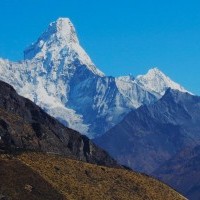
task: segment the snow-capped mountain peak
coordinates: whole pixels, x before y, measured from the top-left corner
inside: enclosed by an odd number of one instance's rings
[[[137,84],[144,88],[148,91],[155,94],[164,95],[164,94],[168,87],[169,88],[181,91],[182,92],[188,92],[187,90],[177,83],[173,81],[161,71],[157,68],[151,68],[145,75],[141,75],[137,76],[135,80],[136,80]]]
[[[78,62],[78,66],[84,66],[95,74],[99,76],[104,76],[104,74],[98,69],[95,66],[88,55],[80,45],[75,29],[71,21],[67,18],[58,18],[57,20],[51,23],[46,30],[38,39],[38,40],[29,47],[24,51],[24,60],[35,60],[40,61],[44,63],[44,68],[48,68],[48,71],[50,71],[49,68],[61,68],[61,62],[62,64],[62,70],[64,67],[64,71],[69,71],[66,68],[70,67],[70,72],[74,73],[76,69]],[[51,66],[53,62],[54,66]],[[76,67],[75,64],[73,64],[76,63]]]
[[[155,79],[155,77],[157,77],[161,79],[167,79],[168,77],[160,70],[156,67],[149,69],[148,72],[144,75],[139,75],[138,74],[137,79],[145,79],[149,81]]]
[[[24,51],[24,58],[29,60],[34,58],[35,57],[40,58],[38,57],[42,57],[41,50],[43,53],[43,58],[45,54],[45,53],[54,51],[54,53],[58,53],[66,47],[70,47],[74,44],[79,45],[79,43],[74,26],[68,18],[58,18],[57,20],[51,23],[50,24],[46,30],[38,39],[38,40],[29,47]]]
[[[145,75],[134,77],[132,75],[115,78],[110,76],[105,76],[93,63],[90,58],[81,46],[78,39],[75,29],[71,21],[67,18],[60,18],[50,24],[46,30],[24,53],[25,60],[18,62],[12,62],[8,60],[0,59],[0,79],[8,83],[14,87],[20,95],[30,99],[55,118],[59,119],[62,123],[91,137],[95,137],[104,133],[123,119],[124,116],[133,109],[135,109],[145,104],[149,104],[158,100],[165,92],[170,87],[182,91],[187,91],[176,83],[171,80],[159,70],[156,68],[152,69]]]
[[[146,75],[147,76],[166,76],[163,72],[156,67],[149,69]]]
[[[59,18],[54,22],[50,23],[50,24],[47,30],[44,34],[46,33],[49,34],[54,34],[56,35],[58,40],[60,40],[66,43],[79,43],[75,29],[72,23],[69,18]]]

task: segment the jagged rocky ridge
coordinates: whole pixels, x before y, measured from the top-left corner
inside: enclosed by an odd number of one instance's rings
[[[153,104],[143,106],[129,113],[124,119],[124,120],[110,130],[102,136],[94,140],[97,144],[106,150],[116,159],[120,162],[132,168],[132,169],[150,174],[183,149],[187,147],[193,147],[196,145],[200,144],[200,97],[192,95],[188,93],[184,93],[174,90],[168,89],[163,97]]]
[[[200,198],[200,186],[199,182],[200,178],[200,145],[198,145],[194,147],[189,146],[183,149],[153,172],[152,174],[160,180],[163,181],[174,188],[178,191],[185,195],[188,199],[193,200],[199,200]]]
[[[95,137],[104,133],[123,119],[124,116],[133,109],[137,108],[142,105],[151,103],[162,97],[167,88],[171,88],[186,92],[184,88],[172,81],[160,71],[156,68],[152,69],[145,75],[136,77],[128,76],[116,78],[104,75],[100,70],[98,70],[89,57],[80,45],[73,25],[69,19],[65,18],[60,18],[56,21],[51,23],[45,32],[39,37],[37,41],[24,51],[24,60],[17,62],[13,62],[4,59],[0,59],[0,79],[12,85],[17,91],[21,95],[31,100],[44,109],[47,113],[56,118],[65,125],[83,133],[90,137]]]
[[[64,155],[70,158],[96,164],[115,167],[119,166],[107,153],[99,148],[95,145],[86,137],[71,129],[67,128],[55,119],[47,114],[39,107],[29,100],[18,95],[15,90],[11,86],[4,82],[0,81],[0,150],[6,150],[10,151],[21,150],[27,150],[40,151],[52,154]]]

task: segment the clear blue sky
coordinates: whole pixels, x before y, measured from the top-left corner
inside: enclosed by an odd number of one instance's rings
[[[173,79],[181,84],[189,90],[200,95],[200,2],[192,0],[117,0],[50,0],[0,0],[0,57],[7,58],[13,60],[20,60],[23,56],[23,51],[30,43],[34,42],[37,38],[46,28],[50,22],[55,20],[59,17],[69,17],[75,26],[81,43],[96,65],[106,74],[116,76],[130,74],[136,75],[145,73],[150,68],[155,66],[159,68]]]

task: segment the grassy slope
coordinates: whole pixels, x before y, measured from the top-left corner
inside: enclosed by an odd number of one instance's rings
[[[5,200],[9,199],[10,200],[49,200],[56,199],[60,200],[64,198],[63,197],[57,190],[53,188],[51,184],[44,180],[39,174],[35,172],[30,168],[25,165],[20,161],[18,159],[10,158],[10,156],[4,155],[0,155],[0,198],[5,195],[6,196]],[[29,190],[25,189],[26,185],[31,185],[33,188],[31,192]]]
[[[28,199],[42,199],[35,196],[43,194],[43,199],[48,199],[87,200],[110,200],[108,199],[116,200],[132,200],[130,199],[139,200],[143,199],[146,200],[174,200],[185,199],[176,192],[164,184],[150,177],[121,169],[115,169],[89,164],[52,155],[47,155],[39,153],[24,153],[9,159],[3,158],[6,155],[1,155],[0,160],[0,193],[1,195],[2,185],[5,193],[9,192],[10,196],[14,197],[18,197],[19,193],[24,193],[24,195],[19,198],[14,198],[19,200]],[[24,184],[29,184],[33,186],[33,191],[28,193],[24,189]],[[32,198],[25,196],[26,195],[32,196]]]
[[[115,199],[115,200],[132,199],[137,200],[137,199],[168,200],[179,199],[183,199],[180,195],[170,188],[164,184],[150,177],[140,174],[120,169],[116,169],[99,166],[94,165],[85,163],[78,161],[68,159],[61,157],[36,153],[23,153],[25,154],[18,155],[17,158],[19,160],[27,166],[32,169],[33,173],[41,176],[44,181],[48,182],[52,188],[54,188],[62,195],[67,199],[94,200],[96,199],[100,200]],[[62,197],[57,194],[58,195],[57,199]],[[56,199],[52,197],[51,199]]]

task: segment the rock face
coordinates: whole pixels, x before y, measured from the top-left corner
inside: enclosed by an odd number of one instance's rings
[[[124,120],[102,136],[94,140],[96,144],[97,144],[106,150],[116,159],[121,163],[130,167],[135,170],[144,172],[150,174],[172,157],[187,146],[192,147],[200,143],[200,97],[185,93],[169,89],[161,99],[155,103],[147,106],[143,106],[138,109],[131,112],[124,118]]]
[[[44,111],[29,100],[22,97],[18,95],[14,89],[9,85],[1,81],[0,82],[0,149],[8,150],[11,149],[18,149],[40,151],[67,156],[75,159],[97,164],[109,166],[117,166],[117,163],[104,151],[97,147],[86,137],[71,129],[67,128],[55,119],[48,115]]]
[[[6,60],[0,59],[0,79],[13,86],[19,94],[31,100],[44,109],[47,113],[56,118],[65,125],[78,131],[92,138],[104,133],[123,119],[126,114],[132,110],[142,105],[151,103],[162,97],[168,87],[185,92],[186,90],[172,81],[160,71],[156,68],[152,69],[144,76],[139,76],[135,78],[131,76],[121,77],[116,78],[105,76],[93,63],[89,57],[80,45],[73,25],[69,19],[65,18],[60,18],[56,21],[51,23],[45,32],[39,37],[37,41],[24,51],[24,60],[19,62],[13,62]]]
[[[186,148],[182,150],[165,163],[152,173],[153,175],[166,183],[170,185],[178,191],[185,195],[188,199],[195,200],[199,200],[200,198],[200,186],[199,182],[200,178],[200,146],[198,145],[193,148],[189,147]]]

